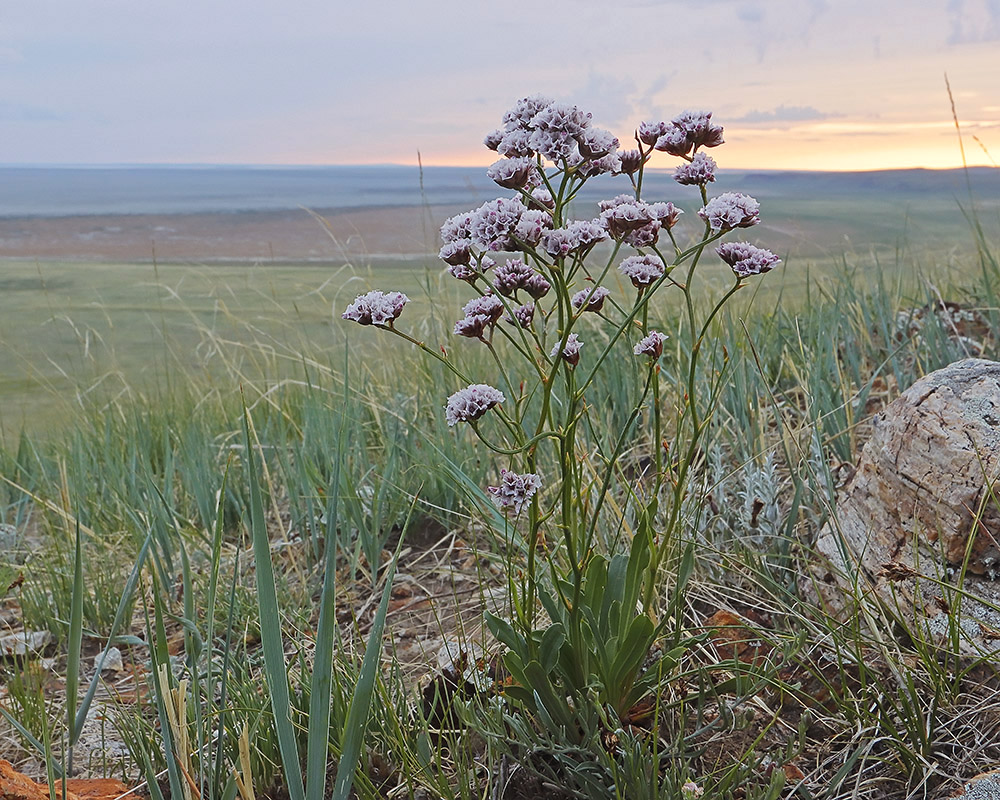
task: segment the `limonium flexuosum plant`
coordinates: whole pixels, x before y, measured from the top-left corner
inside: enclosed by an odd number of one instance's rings
[[[497,622],[495,632],[515,651],[511,636],[523,644],[523,662],[538,661],[543,629],[554,627],[565,613],[565,629],[548,640],[585,650],[587,615],[579,613],[594,559],[601,559],[598,530],[622,525],[622,503],[607,503],[612,488],[625,482],[620,461],[640,419],[649,423],[649,463],[645,489],[625,488],[633,541],[629,568],[642,573],[641,588],[623,625],[638,617],[655,620],[657,576],[677,544],[680,512],[711,408],[699,408],[699,355],[717,314],[748,278],[771,270],[780,260],[772,253],[746,242],[715,243],[727,234],[759,223],[759,203],[748,195],[728,192],[708,197],[718,165],[705,151],[724,144],[723,131],[708,112],[686,111],[667,121],[642,122],[635,131],[635,148],[622,150],[616,136],[591,124],[591,114],[573,106],[536,95],[519,100],[503,117],[503,126],[485,136],[485,145],[500,156],[487,173],[507,194],[444,222],[440,255],[452,277],[468,284],[471,296],[454,325],[454,335],[486,348],[496,369],[476,383],[449,358],[446,348],[428,346],[399,327],[406,296],[398,292],[370,292],[355,299],[342,317],[399,335],[449,367],[459,386],[444,404],[447,423],[459,430],[465,425],[496,455],[499,483],[485,489],[507,520],[508,535],[522,543],[523,562],[512,569],[510,626]],[[635,402],[622,429],[607,438],[603,449],[582,440],[602,399],[591,397],[596,377],[611,358],[632,360],[637,376]],[[700,192],[701,207],[691,230],[679,236],[682,211],[670,202],[643,199],[643,178],[647,166],[664,157],[675,159],[678,192]],[[680,393],[684,407],[674,411],[670,443],[666,442],[660,387],[664,343],[673,332],[683,350]],[[716,290],[710,310],[700,313],[691,292],[697,268],[709,249],[732,268],[733,282]],[[586,182],[597,175],[619,176],[624,191],[599,203],[593,219],[570,219],[570,205]],[[655,330],[651,323],[651,304],[662,295],[684,312],[683,331]],[[629,686],[605,687],[614,706],[630,698],[641,658],[630,676],[615,678]],[[579,676],[564,676],[561,690],[572,694],[576,680],[587,686],[601,670],[583,664]],[[537,621],[539,600],[551,618],[547,627]]]

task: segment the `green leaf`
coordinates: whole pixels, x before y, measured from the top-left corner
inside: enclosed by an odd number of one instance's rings
[[[522,662],[528,660],[528,649],[526,640],[505,620],[490,612],[485,612],[485,621],[488,628],[496,639],[507,646],[509,650],[517,655]]]
[[[634,610],[638,601],[642,587],[643,577],[651,559],[648,537],[637,534],[633,539],[630,550],[623,594],[624,603]]]
[[[573,711],[564,694],[553,685],[551,681],[550,673],[546,672],[538,661],[533,660],[527,663],[523,669],[530,688],[534,693],[537,701],[543,706],[547,714],[558,728],[571,732],[573,720]]]
[[[170,797],[183,797],[181,785],[182,778],[177,761],[174,756],[173,733],[169,723],[166,703],[172,702],[171,697],[165,697],[158,677],[160,665],[167,665],[167,683],[172,684],[172,676],[164,621],[163,596],[155,570],[153,576],[153,590],[152,594],[154,617],[154,627],[152,631],[148,631],[148,612],[147,616],[147,635],[152,641],[150,648],[150,664],[156,709],[167,765],[170,790]]]
[[[344,457],[344,437],[346,404],[341,412],[338,440],[327,496],[324,580],[322,589],[311,686],[307,743],[306,773],[307,777],[306,800],[324,800],[326,786],[326,766],[331,710],[333,661],[336,629],[335,600],[338,506],[341,465]]]
[[[26,741],[34,747],[41,756],[45,757],[47,768],[53,770],[57,778],[62,778],[64,774],[63,769],[53,756],[50,748],[47,749],[44,744],[37,739],[21,722],[8,711],[4,706],[0,705],[0,714],[22,737]]]
[[[266,682],[268,687],[286,788],[291,800],[306,800],[295,733],[291,719],[291,708],[282,634],[276,592],[276,586],[256,461],[255,442],[251,438],[249,413],[244,403],[243,421],[245,453],[250,493],[251,536],[256,564],[257,594]]]
[[[509,651],[503,655],[504,666],[510,674],[513,681],[518,685],[523,686],[527,686],[528,682],[524,672],[525,660],[513,651]]]
[[[539,662],[546,673],[551,673],[557,664],[562,646],[566,639],[565,631],[561,623],[554,623],[547,628],[543,634],[539,648]]]
[[[82,542],[79,520],[77,520],[75,537],[74,570],[67,656],[66,693],[66,708],[70,739],[69,771],[72,775],[72,747],[79,736],[79,732],[76,728],[75,719],[78,697],[83,627],[83,598],[84,594]]]
[[[607,560],[597,554],[592,559],[584,576],[584,591],[582,597],[582,603],[592,609],[598,609],[602,607],[608,578]]]
[[[538,591],[539,600],[552,622],[562,621],[566,621],[567,610],[565,605],[554,597],[546,588],[539,586]]]
[[[151,531],[146,537],[123,589],[109,635],[108,641],[97,663],[96,670],[74,719],[70,741],[71,746],[78,740],[98,686],[104,662],[111,647],[117,644],[146,645],[146,641],[134,636],[116,636],[115,633],[123,622],[153,540]]]
[[[638,671],[646,657],[654,640],[655,627],[650,619],[644,615],[638,615],[632,621],[625,636],[620,645],[611,668],[610,678],[612,682],[609,688],[619,693],[630,688]]]
[[[384,629],[397,561],[404,541],[401,537],[394,557],[388,568],[381,600],[372,625],[355,691],[350,703],[344,730],[342,753],[338,765],[332,800],[348,800],[360,758],[374,691],[375,681],[381,654],[381,640]]]
[[[503,692],[506,697],[512,699],[531,711],[536,711],[536,706],[535,693],[521,685],[510,685],[505,687]]]

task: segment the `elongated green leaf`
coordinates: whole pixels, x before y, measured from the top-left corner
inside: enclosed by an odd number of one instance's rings
[[[154,627],[151,632],[148,627],[148,610],[147,614],[147,636],[150,641],[150,665],[153,678],[154,697],[167,766],[171,798],[183,798],[181,772],[174,754],[174,739],[168,716],[166,704],[172,702],[172,698],[163,693],[172,687],[172,677],[164,619],[163,596],[155,570],[153,571],[153,595]],[[158,678],[160,665],[166,665],[167,687],[162,686]]]
[[[539,600],[553,622],[567,619],[567,609],[562,599],[557,599],[544,586],[538,586],[538,593]]]
[[[628,559],[628,565],[626,581],[624,589],[624,599],[629,611],[633,613],[642,589],[642,580],[651,559],[649,547],[649,539],[645,536],[635,536],[632,542]]]
[[[531,661],[525,665],[524,670],[526,678],[537,699],[544,707],[549,717],[555,722],[558,727],[572,734],[573,711],[562,691],[553,686],[550,675],[544,670],[538,661]]]
[[[326,788],[326,768],[331,708],[332,676],[336,625],[335,606],[338,506],[341,467],[344,456],[345,413],[342,408],[337,447],[327,497],[325,547],[325,565],[311,687],[307,747],[306,771],[307,779],[306,794],[307,800],[324,800]]]
[[[503,695],[507,698],[520,703],[528,709],[532,711],[536,710],[536,695],[530,690],[521,685],[511,685],[504,688]]]
[[[490,612],[486,612],[485,621],[488,628],[495,638],[504,644],[523,661],[527,660],[529,654],[527,644],[521,635],[505,620]]]
[[[588,566],[584,578],[584,591],[581,602],[586,606],[596,611],[602,607],[602,602],[608,582],[608,567],[607,562],[603,556],[595,555]]]
[[[256,464],[255,444],[250,435],[249,413],[244,405],[243,423],[246,461],[250,493],[251,536],[256,563],[257,595],[261,629],[261,640],[266,677],[279,747],[286,789],[291,800],[306,800],[298,750],[291,718],[291,705],[273,567]]]
[[[206,640],[210,649],[214,646],[214,630],[224,528],[224,518],[225,500],[232,457],[230,453],[223,476],[216,509],[214,532],[212,540],[211,564],[206,612],[207,616]],[[208,704],[209,715],[215,717],[218,733],[216,737],[216,753],[214,765],[213,779],[208,782],[208,799],[214,800],[216,790],[221,784],[222,766],[221,745],[224,738],[225,714],[223,709],[216,706],[215,681],[214,670],[208,669],[205,676],[205,694]],[[228,792],[231,784],[235,796],[236,788],[235,780],[230,776],[224,795]],[[223,688],[219,705],[224,706],[225,701]],[[225,646],[227,660],[229,643],[228,639]],[[207,778],[207,769],[202,771],[203,778]],[[204,746],[208,751],[212,745],[208,743]]]
[[[343,745],[335,781],[332,800],[348,800],[353,784],[354,776],[360,760],[369,713],[374,692],[376,675],[381,657],[381,643],[397,561],[403,542],[402,536],[395,554],[387,570],[385,585],[369,636],[358,681],[350,703],[344,730]]]
[[[621,696],[626,690],[630,689],[636,674],[643,662],[654,640],[654,625],[646,615],[639,615],[634,618],[624,638],[620,643],[618,651],[612,664],[610,677],[611,683],[610,688]]]
[[[561,648],[566,639],[565,631],[561,623],[553,623],[543,634],[539,648],[539,661],[546,672],[551,672],[555,667],[558,661]]]
[[[77,521],[75,534],[74,571],[69,631],[66,683],[66,702],[67,724],[70,730],[68,772],[72,775],[72,747],[79,735],[75,728],[75,712],[77,705],[80,674],[81,651],[83,628],[83,598],[84,592],[82,542],[79,521]]]
[[[145,642],[135,637],[120,637],[115,635],[118,628],[123,622],[152,543],[151,531],[146,537],[123,589],[109,635],[108,642],[101,654],[96,666],[96,670],[74,719],[70,734],[70,745],[75,744],[79,737],[97,689],[104,663],[111,647],[118,643],[145,644]]]

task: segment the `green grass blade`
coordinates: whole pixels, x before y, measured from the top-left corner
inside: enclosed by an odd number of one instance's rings
[[[250,493],[251,536],[256,563],[257,597],[260,617],[261,639],[265,670],[286,787],[291,800],[306,800],[298,750],[292,722],[288,680],[277,600],[274,572],[264,514],[264,507],[258,478],[254,442],[251,438],[249,413],[245,405],[243,418],[245,453]]]
[[[221,560],[224,529],[224,516],[225,500],[232,455],[227,461],[216,511],[211,557],[211,567],[209,583],[207,607],[206,640],[209,648],[214,647],[215,627],[215,616]],[[219,734],[216,741],[218,746],[222,743],[225,717],[222,709],[216,706],[215,683],[214,670],[208,669],[205,676],[205,694],[209,704],[209,712],[213,717],[217,713],[216,723]],[[213,780],[209,782],[209,800],[214,797],[216,787],[221,785],[222,766],[221,761],[221,750],[216,750]],[[224,659],[228,664],[228,654],[229,642],[227,636]],[[220,706],[224,701],[224,696],[220,701]],[[210,742],[206,747],[211,748]]]
[[[309,777],[306,789],[307,800],[324,800],[326,788],[326,767],[331,709],[332,675],[336,625],[335,602],[337,540],[337,521],[341,466],[344,454],[344,412],[338,434],[338,444],[329,487],[325,544],[325,568],[318,626],[310,700],[307,746],[306,773]]]
[[[369,635],[358,681],[350,704],[344,729],[342,752],[338,765],[332,800],[348,800],[357,768],[359,763],[381,655],[381,644],[396,565],[403,541],[402,537],[387,571],[384,590]]]
[[[74,571],[68,645],[66,683],[66,702],[67,724],[69,728],[69,742],[68,773],[72,775],[72,747],[80,733],[76,729],[75,716],[79,687],[82,638],[83,630],[83,597],[84,593],[82,541],[79,523],[77,521],[75,538]]]
[[[102,652],[94,675],[74,719],[70,733],[70,745],[75,744],[79,737],[97,689],[105,660],[112,645],[116,640],[115,634],[123,621],[129,605],[129,601],[133,594],[153,540],[151,531],[146,538],[124,587],[108,638],[108,643]]]
[[[147,608],[147,638],[150,643],[150,665],[154,699],[167,769],[171,798],[183,798],[182,779],[175,754],[173,733],[169,722],[166,704],[172,699],[164,694],[164,689],[169,690],[173,684],[164,618],[163,591],[154,570],[152,595],[153,607],[153,628],[149,628]],[[158,678],[160,665],[166,665],[168,687],[162,687]]]

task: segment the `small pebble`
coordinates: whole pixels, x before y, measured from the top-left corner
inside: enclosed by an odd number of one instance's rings
[[[120,672],[124,670],[123,658],[120,650],[116,647],[111,647],[104,658],[103,665],[101,663],[102,654],[98,654],[94,659],[94,666],[95,670],[102,666],[102,672]]]

